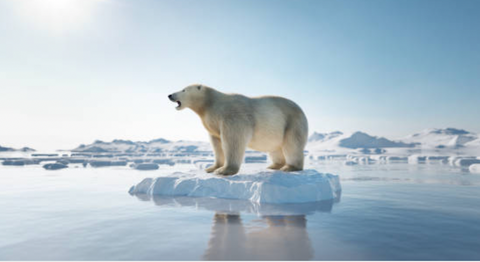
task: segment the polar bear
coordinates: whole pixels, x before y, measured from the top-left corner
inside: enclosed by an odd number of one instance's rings
[[[293,102],[285,98],[273,96],[249,97],[238,94],[226,94],[204,85],[194,84],[168,96],[171,101],[178,103],[177,110],[189,108],[199,115],[204,126],[208,131],[215,155],[214,165],[206,169],[207,173],[214,172],[219,175],[232,175],[237,173],[243,160],[246,147],[263,152],[268,152],[273,163],[267,168],[285,171],[298,171],[303,169],[304,161],[303,151],[307,142],[308,132],[308,124],[307,119],[301,108]]]

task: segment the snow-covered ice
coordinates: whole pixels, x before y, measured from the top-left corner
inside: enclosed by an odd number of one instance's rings
[[[389,163],[399,162],[403,163],[407,163],[408,161],[408,157],[404,156],[388,156],[387,158],[386,156],[386,161]]]
[[[469,166],[469,171],[472,173],[479,173],[480,175],[480,164],[474,164]]]
[[[205,173],[204,171],[194,170],[187,173],[178,172],[168,175],[155,178],[146,178],[136,185],[131,187],[129,191],[130,194],[164,195],[169,196],[210,197],[216,198],[249,200],[253,202],[278,204],[283,203],[304,203],[335,199],[339,196],[341,189],[340,180],[338,175],[320,173],[315,170],[311,169],[298,172],[293,172],[287,173],[279,171],[242,172],[234,176],[226,177],[222,177]]]
[[[468,167],[473,164],[480,164],[480,160],[475,158],[476,157],[463,157],[459,158],[454,161],[454,165],[456,166],[463,167]]]
[[[343,163],[347,166],[353,166],[359,164],[357,162],[349,160],[348,160]]]
[[[408,157],[408,163],[410,164],[414,164],[425,163],[427,157],[426,156],[416,155],[415,154]]]

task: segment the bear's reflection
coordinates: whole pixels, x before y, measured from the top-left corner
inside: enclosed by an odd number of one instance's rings
[[[331,212],[334,203],[340,202],[341,192],[337,192],[337,198],[332,200],[317,202],[279,205],[271,204],[261,204],[247,201],[205,198],[154,196],[142,194],[134,194],[140,201],[152,201],[159,206],[176,206],[193,207],[215,211],[211,233],[207,249],[204,253],[203,259],[208,260],[309,260],[313,258],[313,249],[307,231],[307,216],[319,212]],[[240,213],[255,214],[259,215],[258,219],[244,221]]]
[[[211,235],[208,246],[203,258],[206,260],[309,260],[313,258],[313,251],[306,228],[307,221],[305,215],[279,216],[263,216],[261,219],[252,221],[254,225],[245,225],[242,220],[240,214],[229,214],[215,213],[213,220],[213,225]]]

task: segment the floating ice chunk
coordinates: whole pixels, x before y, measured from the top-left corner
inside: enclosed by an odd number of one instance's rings
[[[368,156],[364,157],[359,157],[358,159],[358,163],[363,164],[374,164],[375,162],[375,160],[370,158],[371,157]]]
[[[23,160],[7,160],[3,161],[2,165],[9,166],[23,166],[25,165],[25,161]]]
[[[30,165],[34,165],[39,163],[39,161],[35,159],[30,159],[24,158],[22,159],[7,159],[4,161],[3,161],[2,165],[9,166],[19,166]]]
[[[460,158],[455,161],[455,166],[463,167],[467,167],[473,164],[480,164],[480,160],[479,159],[471,158]]]
[[[474,164],[469,166],[469,171],[472,173],[479,173],[480,175],[480,164]]]
[[[418,164],[425,163],[426,159],[426,156],[414,155],[412,155],[408,157],[408,163],[411,164]]]
[[[159,169],[159,165],[155,163],[143,163],[139,164],[136,164],[131,167],[135,169],[138,170],[155,170]]]
[[[345,161],[344,164],[344,165],[349,166],[353,166],[358,164],[358,163],[354,161],[348,160],[349,161]]]
[[[387,162],[390,163],[407,163],[408,161],[408,157],[404,156],[388,156],[387,158]]]
[[[480,160],[479,160],[474,157],[460,157],[456,159],[455,159],[453,163],[454,166],[463,167],[467,167],[474,164],[480,164]]]
[[[428,162],[431,163],[439,162],[442,163],[448,163],[449,160],[449,156],[428,156],[427,159]]]
[[[189,173],[183,173],[177,172],[170,175],[159,177],[154,179],[150,178],[146,178],[138,184],[130,188],[129,194],[138,194],[176,196],[206,197],[247,200],[260,203],[303,203],[334,199],[337,198],[341,191],[340,181],[338,175],[324,174],[311,169],[298,172],[287,173],[279,171],[267,171],[242,173],[234,176],[224,177],[217,176],[196,170]]]
[[[58,163],[54,163],[46,164],[42,167],[47,170],[57,170],[61,169],[68,168],[68,165],[62,164],[64,163],[60,163],[56,162]]]
[[[122,166],[126,166],[127,164],[127,162],[125,161],[112,161],[106,160],[102,161],[96,160],[94,161],[90,161],[89,164],[93,167],[97,167]]]
[[[451,166],[455,166],[457,164],[455,164],[457,160],[463,158],[459,156],[450,156],[448,159],[448,161]]]
[[[378,163],[385,163],[387,160],[387,156],[383,155],[373,155],[368,157],[370,157],[370,159],[371,159]]]

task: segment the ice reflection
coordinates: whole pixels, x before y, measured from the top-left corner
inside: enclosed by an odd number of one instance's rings
[[[176,206],[183,207],[193,207],[215,212],[212,222],[212,228],[207,248],[204,253],[203,259],[208,260],[313,260],[314,251],[307,230],[307,216],[319,212],[330,212],[334,204],[340,201],[340,193],[338,198],[333,200],[299,204],[263,204],[247,201],[222,199],[160,196],[156,195],[136,194],[137,198],[142,201],[153,201],[156,205],[168,207]],[[242,213],[252,213],[257,215],[258,219],[248,220],[242,219]]]
[[[138,199],[142,201],[153,201],[157,206],[182,207],[190,207],[228,214],[251,213],[261,216],[284,215],[308,215],[313,214],[316,212],[331,212],[334,203],[339,203],[341,196],[341,192],[340,191],[335,194],[339,197],[332,200],[305,203],[285,204],[278,204],[260,203],[242,200],[221,199],[217,198],[195,197],[177,196],[175,197],[169,196],[142,194],[132,194]]]

